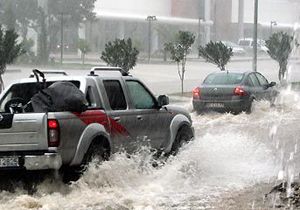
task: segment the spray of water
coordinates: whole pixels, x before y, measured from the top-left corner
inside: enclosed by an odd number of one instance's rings
[[[112,159],[100,165],[91,164],[88,170],[80,180],[70,185],[63,185],[60,181],[46,180],[37,187],[37,193],[28,196],[22,189],[17,189],[15,193],[9,193],[4,191],[0,192],[0,209],[26,209],[30,208],[49,209],[206,209],[213,208],[213,204],[220,199],[224,198],[226,194],[232,195],[244,188],[263,182],[269,182],[278,170],[274,149],[268,132],[277,119],[270,117],[281,115],[279,110],[270,110],[265,102],[255,103],[255,110],[251,115],[243,114],[239,115],[223,114],[192,115],[196,132],[196,139],[184,147],[176,157],[172,157],[157,167],[152,166],[153,160],[151,152],[145,148],[129,158],[123,153],[113,155]],[[277,128],[279,133],[281,128]]]
[[[37,192],[30,196],[22,187],[17,187],[14,192],[0,191],[0,209],[80,209],[169,209],[207,209],[214,208],[215,203],[244,189],[263,183],[274,183],[279,177],[291,183],[296,178],[296,174],[300,171],[298,149],[298,137],[300,133],[298,129],[300,110],[300,101],[292,90],[286,90],[281,92],[274,108],[270,108],[269,102],[254,102],[254,110],[250,115],[243,113],[239,115],[211,113],[203,115],[192,114],[196,135],[195,140],[182,148],[178,155],[158,163],[158,167],[153,167],[153,161],[152,154],[147,148],[143,148],[129,158],[125,153],[118,153],[113,155],[110,160],[99,165],[92,163],[81,179],[69,185],[65,185],[60,180],[47,179],[37,186]],[[190,102],[185,102],[184,107],[191,108]],[[256,202],[250,202],[255,210]]]
[[[281,93],[276,102],[281,106],[283,112],[278,121],[270,131],[270,135],[276,143],[276,148],[278,153],[280,169],[278,172],[278,176],[276,184],[280,183],[284,183],[284,187],[286,188],[286,193],[285,195],[288,200],[285,206],[291,206],[291,199],[294,193],[293,182],[294,184],[295,179],[299,179],[298,172],[299,174],[299,165],[296,163],[299,162],[298,143],[297,126],[293,124],[293,130],[288,129],[285,121],[286,119],[284,115],[289,112],[294,113],[295,115],[295,111],[298,113],[300,102],[298,93],[293,90],[298,88],[292,83],[297,81],[297,73],[296,75],[297,66],[294,60],[298,53],[298,43],[299,35],[297,30],[299,29],[298,23],[294,25],[294,38],[292,44],[293,48],[288,65],[287,78],[288,85],[286,89],[281,91]],[[280,137],[277,132],[279,127],[281,127],[290,131],[289,135],[285,138]],[[273,197],[273,206],[275,206],[282,201],[282,197],[277,194]],[[293,121],[297,121],[294,118]],[[290,119],[293,118],[291,115]]]

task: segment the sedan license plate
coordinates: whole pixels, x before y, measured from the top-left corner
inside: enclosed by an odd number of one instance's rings
[[[224,104],[222,103],[207,103],[206,106],[208,108],[224,108]]]
[[[0,157],[0,168],[11,167],[18,167],[19,165],[19,158],[16,156],[13,156],[9,157]]]

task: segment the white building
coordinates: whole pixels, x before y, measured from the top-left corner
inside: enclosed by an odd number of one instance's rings
[[[300,0],[258,0],[258,19],[259,29],[261,33],[270,34],[266,32],[274,31],[285,30],[294,30],[294,28],[300,21]],[[250,26],[254,23],[254,0],[244,0],[244,24]],[[238,16],[239,0],[232,0],[232,23],[238,23]]]

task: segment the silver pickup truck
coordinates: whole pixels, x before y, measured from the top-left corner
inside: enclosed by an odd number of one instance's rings
[[[139,80],[123,72],[117,68],[98,67],[92,69],[89,75],[85,76],[52,75],[42,81],[38,81],[34,78],[28,78],[22,79],[10,85],[0,96],[0,169],[12,169],[18,168],[28,170],[36,170],[70,168],[84,165],[96,156],[102,159],[108,159],[111,154],[121,149],[130,153],[145,145],[167,154],[176,153],[181,144],[190,140],[194,137],[191,118],[188,112],[181,108],[168,105],[168,97],[164,95],[155,98],[149,89]],[[33,97],[41,90],[41,86],[46,88],[59,81],[69,82],[75,85],[85,96],[87,104],[87,109],[81,113],[67,110],[59,111],[40,112],[28,107]]]

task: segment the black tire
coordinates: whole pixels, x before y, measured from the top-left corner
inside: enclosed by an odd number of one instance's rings
[[[189,142],[192,139],[193,135],[192,129],[189,126],[185,125],[184,124],[178,131],[170,153],[172,155],[176,155],[181,147],[185,144]]]
[[[246,107],[245,111],[248,115],[249,114],[253,111],[253,99],[250,99]]]
[[[193,105],[193,110],[199,115],[203,113],[203,109],[202,109],[198,106],[197,105]]]
[[[202,110],[196,110],[197,115],[200,115],[204,113],[204,111]]]
[[[92,142],[83,159],[81,165],[77,166],[70,166],[62,168],[61,171],[62,178],[64,183],[68,183],[71,181],[77,181],[80,177],[86,170],[89,164],[94,160],[96,164],[100,164],[102,162],[109,159],[109,150],[104,145],[102,141],[98,141],[96,140]]]
[[[96,161],[97,164],[102,162],[106,160],[108,160],[108,152],[107,150],[101,141],[95,141],[93,142],[92,142],[83,159],[82,163],[82,167],[87,167],[90,162],[91,164],[91,161]]]

